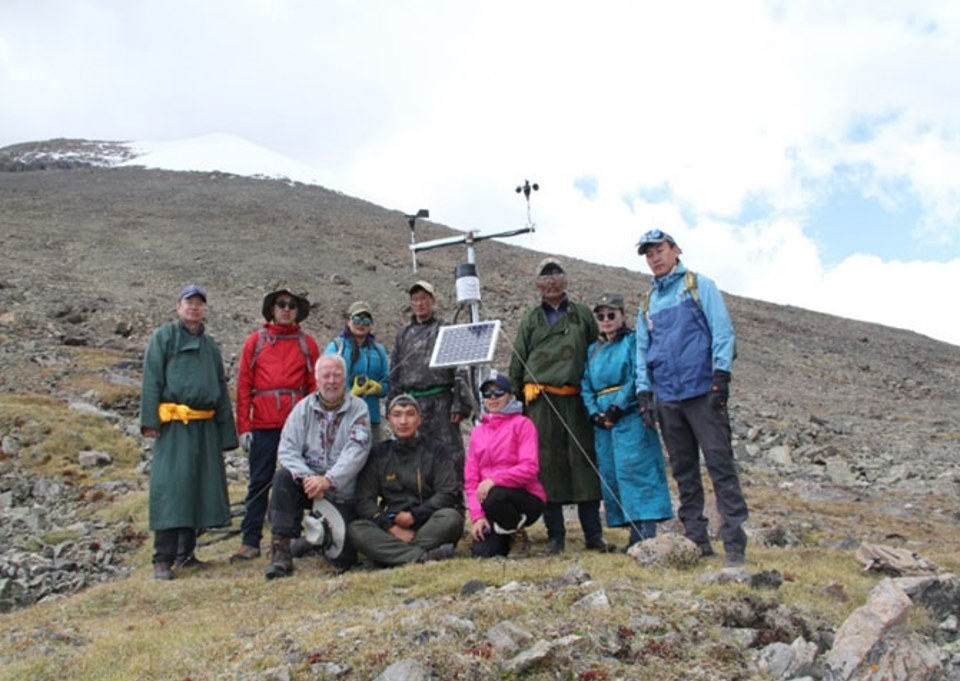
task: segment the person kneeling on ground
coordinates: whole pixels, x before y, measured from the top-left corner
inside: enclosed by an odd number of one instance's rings
[[[370,448],[370,431],[369,412],[364,400],[346,393],[346,369],[344,359],[338,355],[324,355],[317,361],[315,371],[317,391],[297,403],[284,425],[278,450],[279,468],[274,476],[269,516],[272,527],[271,563],[266,572],[267,580],[291,576],[294,570],[291,542],[301,534],[303,509],[312,506],[315,499],[327,499],[342,516],[345,523],[355,518],[354,502],[357,476],[367,460]],[[336,560],[330,560],[337,568],[348,568],[356,562],[356,552],[347,540]]]
[[[515,397],[509,380],[505,374],[492,372],[480,387],[484,411],[481,422],[471,433],[464,474],[467,503],[472,521],[471,534],[474,542],[470,550],[475,557],[506,556],[513,547],[515,553],[528,553],[530,544],[524,528],[536,521],[543,511],[546,493],[539,479],[538,433],[533,422],[522,414],[522,405]]]
[[[421,416],[417,399],[402,393],[391,400],[386,417],[394,435],[390,439],[376,444],[357,480],[356,509],[358,518],[348,525],[348,535],[356,550],[378,565],[391,566],[449,558],[453,556],[455,544],[462,537],[464,518],[459,508],[460,488],[452,456],[419,435]]]

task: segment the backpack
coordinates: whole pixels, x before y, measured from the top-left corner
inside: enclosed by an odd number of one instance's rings
[[[257,359],[269,337],[275,340],[287,340],[295,338],[298,340],[305,362],[305,369],[308,375],[312,372],[309,350],[303,332],[298,329],[297,334],[272,335],[268,334],[267,329],[263,328],[259,332],[258,340],[253,352],[249,366],[250,370],[253,370]]]
[[[702,312],[702,306],[700,301],[697,276],[696,272],[691,270],[687,270],[684,275],[684,287],[688,294]],[[646,322],[647,331],[652,330],[652,323],[649,316],[650,297],[652,289],[652,284],[651,289],[645,292],[642,296],[640,301],[639,308]]]

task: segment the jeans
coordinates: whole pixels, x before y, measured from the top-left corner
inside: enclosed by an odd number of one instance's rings
[[[680,501],[678,515],[684,526],[686,537],[700,546],[709,544],[708,522],[704,514],[704,492],[700,470],[700,453],[701,449],[714,488],[718,511],[722,518],[721,536],[727,553],[744,554],[747,538],[742,526],[748,516],[748,508],[742,492],[732,450],[729,420],[726,408],[718,410],[710,404],[709,393],[689,400],[660,403],[658,411],[662,437],[668,451],[672,472],[678,486]]]
[[[268,507],[270,486],[275,472],[277,460],[277,451],[280,439],[281,429],[256,429],[251,432],[253,437],[249,458],[249,479],[247,495],[245,501],[245,514],[241,525],[243,545],[259,548],[262,536],[263,526]]]

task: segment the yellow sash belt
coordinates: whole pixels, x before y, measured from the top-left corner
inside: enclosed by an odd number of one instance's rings
[[[556,386],[544,385],[533,383],[526,383],[523,387],[523,392],[525,403],[529,404],[539,396],[541,392],[545,392],[549,394],[567,396],[579,394],[580,390],[579,387],[566,385],[564,386]]]
[[[620,385],[614,385],[597,391],[597,396],[608,394],[619,390],[624,386]]]
[[[186,405],[173,403],[160,403],[158,407],[158,415],[161,423],[167,423],[176,420],[180,420],[185,426],[189,421],[196,420],[207,420],[213,418],[215,414],[215,410],[195,410]]]

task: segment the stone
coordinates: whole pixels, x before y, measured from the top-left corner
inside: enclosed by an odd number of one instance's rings
[[[106,466],[112,464],[112,458],[107,452],[96,450],[85,450],[79,452],[77,456],[79,465],[84,468],[90,468]]]
[[[689,567],[698,563],[701,557],[699,548],[691,541],[680,535],[669,533],[662,533],[651,539],[635,544],[628,550],[628,554],[643,565],[665,565],[676,568]]]
[[[780,445],[767,450],[766,457],[771,463],[782,466],[793,466],[793,461],[791,455],[791,450],[789,446],[785,445]]]
[[[380,675],[376,677],[376,681],[429,681],[433,678],[428,669],[420,662],[414,659],[407,659],[396,662],[385,669]]]
[[[601,589],[585,596],[571,605],[571,610],[581,610],[604,611],[611,609],[611,604],[604,590]]]
[[[0,453],[6,456],[16,456],[21,451],[21,445],[19,440],[15,437],[11,435],[5,435],[0,442]]]
[[[524,672],[542,663],[550,657],[551,653],[551,646],[546,640],[539,640],[532,647],[518,654],[503,664],[503,668],[510,673],[519,674]]]
[[[469,596],[480,592],[486,589],[488,585],[481,580],[471,579],[464,583],[459,592],[461,597]]]
[[[833,647],[823,658],[824,663],[834,674],[837,681],[846,681],[865,665],[869,656],[874,655],[884,635],[893,627],[904,622],[912,604],[910,599],[901,587],[892,579],[884,579],[870,591],[866,603],[855,611],[845,620],[836,633]]]
[[[496,624],[485,632],[486,639],[503,655],[509,655],[514,653],[529,642],[533,640],[533,635],[521,628],[512,622],[508,620]]]

